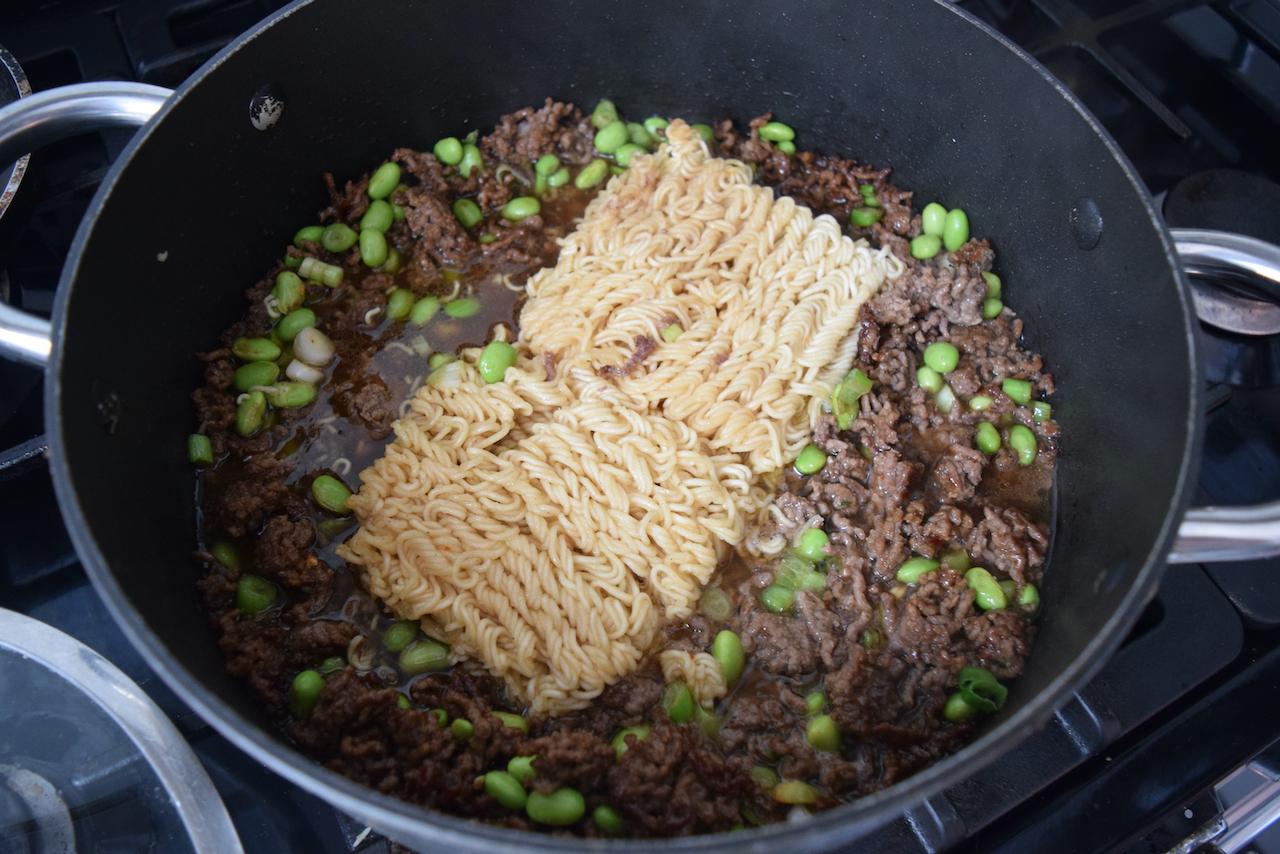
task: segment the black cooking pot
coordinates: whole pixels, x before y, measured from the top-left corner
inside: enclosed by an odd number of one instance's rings
[[[665,851],[818,850],[847,841],[972,773],[1041,725],[1122,639],[1155,589],[1182,514],[1197,460],[1200,411],[1195,325],[1184,273],[1147,194],[1117,146],[1063,86],[1008,41],[947,4],[930,0],[835,0],[801,5],[751,0],[732,2],[585,4],[567,0],[489,5],[319,0],[292,5],[224,50],[178,90],[133,141],[105,180],[77,236],[58,291],[45,405],[55,485],[76,548],[97,587],[130,638],[174,690],[228,738],[274,770],[406,844],[478,851],[639,849],[641,842],[568,840],[479,825],[389,799],[326,771],[293,749],[225,670],[195,593],[196,475],[185,461],[185,441],[195,422],[190,393],[203,379],[194,357],[245,311],[244,295],[298,227],[327,202],[320,173],[354,180],[400,145],[426,150],[440,137],[487,129],[502,113],[552,97],[588,106],[610,96],[627,115],[746,120],[769,109],[798,130],[800,145],[894,168],[894,183],[969,214],[974,234],[991,238],[1009,305],[1026,321],[1028,347],[1043,354],[1060,390],[1052,402],[1064,437],[1057,472],[1055,525],[1033,655],[1004,708],[966,749],[894,787],[796,825],[661,843]]]

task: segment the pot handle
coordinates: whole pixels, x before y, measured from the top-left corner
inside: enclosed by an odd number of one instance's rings
[[[8,165],[29,152],[53,141],[82,133],[113,127],[136,127],[145,124],[169,98],[173,90],[145,84],[113,81],[70,85],[24,97],[0,110],[0,166]],[[0,357],[40,367],[45,365],[50,355],[52,330],[48,320],[22,312],[0,301]]]
[[[1186,513],[1168,559],[1170,563],[1237,561],[1280,556],[1280,501],[1255,506],[1193,508]],[[1280,247],[1258,239],[1230,233],[1197,229],[1170,229],[1181,260],[1189,276],[1221,277],[1244,282],[1269,296],[1280,298]],[[1218,325],[1213,318],[1204,316],[1204,310],[1197,300],[1197,312],[1205,322]],[[1269,308],[1270,303],[1258,303]]]

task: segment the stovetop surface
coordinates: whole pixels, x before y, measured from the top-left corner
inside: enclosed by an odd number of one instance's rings
[[[1092,852],[1166,849],[1201,824],[1217,805],[1205,792],[1280,735],[1280,558],[1252,563],[1172,566],[1133,633],[1095,679],[1037,734],[976,776],[847,850]],[[1027,49],[1080,96],[1127,153],[1154,197],[1164,194],[1171,225],[1233,228],[1280,243],[1280,205],[1273,204],[1280,167],[1280,6],[1266,0],[1204,3],[1186,0],[1115,3],[1098,0],[965,0],[959,4]],[[387,850],[387,841],[361,834],[362,826],[256,764],[191,712],[147,666],[115,625],[80,566],[62,524],[43,457],[40,372],[0,362],[0,604],[59,628],[102,653],[141,686],[176,724],[205,765],[249,852]],[[8,11],[0,23],[0,42],[16,55],[36,91],[85,80],[128,79],[174,87],[224,44],[284,3],[266,0],[51,0]],[[1197,503],[1244,504],[1280,498],[1280,336],[1254,340],[1207,330],[1203,342],[1210,407]],[[18,204],[27,225],[0,219],[0,298],[46,314],[74,231],[99,182],[130,136],[121,131],[83,136],[49,146],[34,158]],[[1225,202],[1204,191],[1207,170],[1230,170],[1232,194]]]

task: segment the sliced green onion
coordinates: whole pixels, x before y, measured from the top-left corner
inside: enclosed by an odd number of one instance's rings
[[[858,412],[860,398],[872,389],[873,385],[872,381],[866,374],[855,368],[833,389],[831,397],[832,412],[836,419],[838,428],[842,430],[848,429]]]
[[[190,434],[188,444],[189,459],[191,463],[200,466],[208,466],[213,464],[213,457],[210,439],[206,435],[198,434]]]

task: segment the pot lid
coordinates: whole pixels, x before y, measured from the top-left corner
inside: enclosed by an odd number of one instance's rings
[[[174,725],[138,686],[102,656],[57,629],[16,613],[0,608],[0,853],[43,854],[97,851],[154,851],[220,854],[243,851],[225,807],[202,765]]]

